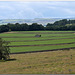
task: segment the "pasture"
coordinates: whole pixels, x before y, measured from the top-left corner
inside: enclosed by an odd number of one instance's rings
[[[65,50],[63,51],[64,50],[57,51],[43,52],[34,53],[20,54],[16,54],[10,55],[11,59],[11,60],[4,62],[0,62],[0,74],[75,74],[75,48],[74,50],[70,50],[70,51]]]
[[[13,32],[8,32],[0,34],[0,37],[4,39],[2,40],[10,41],[11,43],[9,45],[11,50],[10,51],[11,53],[20,52],[38,51],[45,50],[43,51],[47,50],[58,49],[64,48],[68,48],[75,47],[75,32],[73,31],[15,31]],[[36,33],[37,34],[41,35],[41,37],[35,37]]]
[[[4,62],[0,62],[0,74],[75,74],[75,68],[74,70],[75,66],[75,31],[13,31],[15,32],[11,32],[1,33],[0,36],[3,40],[8,41],[10,42],[9,47],[10,47],[10,51],[11,55],[10,54],[11,60]],[[37,34],[41,35],[41,37],[35,37],[36,33]],[[37,52],[38,53],[33,53],[33,52]],[[17,55],[14,53],[18,53]],[[24,54],[19,54],[20,53],[22,53]],[[57,51],[54,50],[59,50]],[[46,52],[47,51],[49,52]],[[28,54],[25,54],[26,53]],[[12,60],[13,59],[15,60]],[[8,66],[5,66],[6,65]]]

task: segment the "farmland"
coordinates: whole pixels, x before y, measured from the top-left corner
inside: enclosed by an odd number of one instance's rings
[[[21,32],[17,31],[13,31],[15,32],[11,32],[1,33],[0,36],[2,39],[10,42],[9,46],[10,48],[10,54],[11,52],[10,57],[11,59],[8,61],[4,62],[0,62],[0,74],[75,74],[75,31],[19,31]],[[35,37],[36,33],[37,34],[41,35],[41,37]]]
[[[14,31],[16,32],[12,32],[4,33],[0,34],[0,37],[4,39],[2,40],[5,40],[11,42],[9,45],[10,47],[10,51],[11,53],[20,52],[25,52],[34,51],[38,51],[45,50],[43,51],[55,49],[68,48],[75,47],[75,32],[73,31]],[[36,34],[40,34],[42,36],[40,37],[35,37]]]
[[[8,61],[4,62],[0,62],[0,74],[75,74],[75,49],[69,51],[63,50],[65,51],[57,51],[43,52],[34,53],[20,54],[16,54],[10,55],[10,58],[12,58]]]

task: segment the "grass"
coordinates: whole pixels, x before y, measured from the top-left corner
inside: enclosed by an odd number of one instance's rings
[[[43,36],[60,36],[71,35],[71,36],[75,35],[75,34],[71,33],[69,33],[69,32],[73,32],[75,31],[66,31],[67,32],[66,34],[64,33],[65,34],[60,34],[60,32],[61,31],[20,31],[18,32],[17,30],[16,32],[8,33],[1,33],[0,36],[4,36],[2,37],[7,36],[7,37],[10,36],[10,37],[17,36],[35,36],[37,34],[41,34]],[[64,31],[62,31],[61,32],[63,32],[66,32]],[[54,33],[55,33],[55,34],[54,35]],[[57,34],[56,35],[56,33],[57,33]],[[16,36],[16,34],[17,34],[17,35]]]
[[[34,51],[47,50],[57,49],[64,48],[75,47],[75,44],[69,44],[67,45],[62,45],[58,46],[60,45],[50,46],[36,46],[32,47],[34,46],[24,47],[10,47],[11,50],[10,51],[11,53],[20,52],[25,52]]]
[[[18,36],[34,36],[36,34],[21,34],[23,33],[19,34],[15,32],[16,33],[4,33],[0,34],[0,36],[4,37],[8,37],[9,35],[9,37]]]
[[[45,52],[32,53],[22,54],[18,54],[10,55],[11,59],[11,60],[4,62],[0,62],[0,74],[75,74],[75,50],[72,50],[68,51],[59,51]],[[71,56],[72,54],[72,58],[71,60]]]
[[[40,41],[33,41],[29,42],[31,41],[25,42],[11,42],[10,45],[35,45],[48,44],[53,44],[66,43],[75,42],[75,41],[74,37],[73,39],[65,39],[53,40]]]
[[[0,61],[0,74],[75,74],[75,49],[71,50],[67,51],[67,50],[52,51],[44,52],[30,53],[20,54],[16,54],[10,55],[10,60],[8,61]],[[33,32],[35,31],[21,31],[23,32],[16,31],[18,32],[10,33],[4,33],[0,34],[0,37],[7,37],[7,38],[2,38],[7,41],[22,41],[20,42],[11,42],[10,46],[11,45],[35,45],[39,44],[37,45],[44,44],[52,44],[67,43],[75,42],[75,39],[71,37],[75,37],[75,31],[37,31]],[[63,45],[44,46],[35,46],[19,47],[10,47],[10,51],[11,53],[20,52],[38,51],[43,50],[48,50],[57,49],[64,48],[75,47],[75,44],[65,44]],[[41,34],[42,36],[43,37],[35,38],[37,37],[31,38],[32,37],[26,38],[22,38],[24,36],[35,36],[37,34]],[[43,40],[45,39],[59,39],[57,40],[53,40],[37,41],[29,41],[32,40]],[[48,37],[50,36],[58,36],[56,37]],[[23,40],[25,40],[28,42],[23,42]],[[15,36],[18,38],[13,38]],[[64,39],[65,38],[70,38],[68,39]],[[62,34],[61,32],[62,32],[64,33]],[[12,37],[10,38],[8,38],[8,37]],[[60,35],[61,37],[59,37]],[[20,36],[21,38],[19,38]],[[64,38],[62,39],[60,38]],[[66,33],[67,32],[69,33]]]
[[[75,42],[75,39],[72,37],[75,37],[75,34],[74,33],[75,31],[35,31],[36,32],[32,31],[17,31],[9,33],[4,33],[0,34],[0,37],[3,37],[3,40],[10,41],[14,41],[10,43],[12,44],[8,44],[11,45],[34,45],[49,44],[55,44],[64,43],[68,43]],[[62,48],[75,47],[75,44],[70,44],[66,45],[61,45],[47,46],[34,46],[30,47],[32,46],[26,47],[11,47],[11,52],[20,52],[31,51],[35,51],[40,50],[38,51],[42,50],[46,50],[57,49]],[[34,37],[36,34],[40,34],[43,36],[41,37]],[[53,40],[47,40],[49,39],[55,39]],[[29,37],[29,36],[33,36],[33,37]],[[15,41],[19,41],[17,42],[13,42]],[[67,39],[68,37],[70,39]],[[12,38],[7,38],[10,37]],[[38,41],[33,41],[36,40]],[[65,37],[66,39],[64,39]],[[25,37],[26,36],[28,37]],[[54,36],[56,37],[53,37]],[[15,38],[16,37],[18,38]],[[44,41],[41,41],[42,40]]]
[[[66,38],[70,38],[74,37],[75,39],[75,36],[67,36],[61,37],[63,36],[59,37],[60,36],[56,37],[50,37],[46,36],[48,37],[38,37],[40,38],[35,37],[23,38],[24,37],[18,38],[20,37],[15,38],[11,37],[12,38],[3,38],[3,40],[10,41],[16,41],[14,40],[18,41],[29,40],[38,40],[51,39],[61,39],[59,38],[63,39]]]

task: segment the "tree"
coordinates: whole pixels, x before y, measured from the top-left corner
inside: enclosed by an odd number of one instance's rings
[[[8,32],[9,31],[9,27],[6,25],[1,25],[0,28],[0,33],[4,32]]]
[[[60,25],[58,26],[62,25],[66,25],[67,23],[67,19],[61,19],[63,20],[56,21],[55,20],[54,25]]]
[[[0,60],[7,60],[11,57],[9,57],[10,50],[8,44],[11,43],[3,40],[2,39],[1,37],[0,40]]]
[[[28,31],[29,29],[29,25],[27,23],[23,23],[22,25],[21,23],[21,31]]]
[[[44,26],[41,24],[36,23],[32,23],[32,25],[29,25],[29,30],[34,31],[44,30]]]

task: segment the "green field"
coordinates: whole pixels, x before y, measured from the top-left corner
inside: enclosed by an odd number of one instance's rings
[[[75,38],[71,39],[66,39],[54,40],[41,41],[33,41],[29,42],[31,41],[27,42],[29,41],[25,42],[11,42],[10,45],[35,45],[48,44],[53,44],[66,43],[75,42]]]
[[[10,41],[12,42],[8,45],[11,46],[19,46],[17,47],[10,47],[10,51],[11,53],[20,52],[34,51],[47,50],[58,49],[62,48],[66,48],[75,47],[75,42],[74,44],[75,40],[75,31],[15,31],[15,32],[1,33],[0,36],[1,38],[2,36],[3,40]],[[40,45],[38,46],[23,46],[22,48],[22,45]],[[40,34],[42,36],[40,37],[35,37],[36,34]],[[40,46],[44,44],[45,44],[44,46]],[[48,44],[53,44],[51,45],[46,45]],[[55,44],[60,44],[58,45],[53,45]],[[72,44],[67,44],[67,43],[71,43]]]
[[[27,41],[32,40],[43,40],[47,39],[45,40],[50,39],[58,39],[62,38],[60,39],[69,38],[75,38],[75,36],[70,36],[72,35],[68,36],[59,36],[61,37],[57,36],[51,36],[53,37],[49,36],[51,37],[48,36],[39,38],[35,37],[18,37],[20,36],[16,37],[7,38],[3,38],[4,40],[9,41],[23,41],[23,40],[25,41],[29,40]]]
[[[7,46],[10,46],[10,53],[11,53],[13,54],[10,54],[10,60],[2,62],[1,60],[0,65],[0,74],[75,74],[75,49],[71,49],[74,48],[75,48],[75,31],[16,31],[14,32],[2,33],[1,32],[0,37],[2,37],[2,39],[6,41],[10,41],[10,44]],[[36,34],[41,34],[41,37],[35,37]],[[54,50],[58,50],[59,51],[54,51]],[[18,54],[15,53],[20,53],[20,54]],[[32,52],[34,51],[35,53]],[[44,52],[41,51],[46,51]],[[22,55],[21,53],[23,53]],[[68,49],[65,49],[66,48]],[[28,53],[25,53],[26,52]],[[14,53],[16,54],[14,54],[13,53]]]

